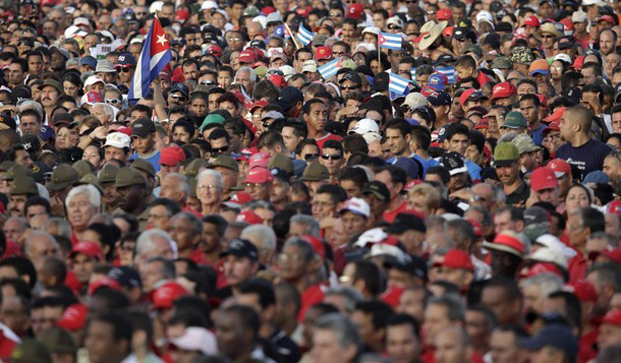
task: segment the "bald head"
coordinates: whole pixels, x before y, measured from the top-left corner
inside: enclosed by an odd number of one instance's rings
[[[577,106],[569,108],[564,112],[568,115],[566,119],[572,126],[579,125],[580,129],[575,131],[577,131],[584,134],[588,134],[591,128],[592,122],[592,112],[584,106]]]

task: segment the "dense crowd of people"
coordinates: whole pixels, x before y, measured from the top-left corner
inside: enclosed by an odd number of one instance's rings
[[[13,362],[44,363],[225,362],[572,363],[621,362],[621,30],[618,1],[376,0],[155,1],[135,0],[1,0],[0,7],[0,360]]]

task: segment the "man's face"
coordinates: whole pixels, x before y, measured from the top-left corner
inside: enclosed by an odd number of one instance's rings
[[[331,195],[327,193],[321,193],[315,194],[312,198],[312,212],[313,216],[319,220],[324,218],[335,217],[337,212],[336,208],[336,204],[333,200]]]
[[[363,231],[366,225],[366,219],[358,214],[353,213],[349,211],[347,211],[342,214],[340,218],[343,224],[343,228],[345,233],[348,238],[354,236],[354,235]]]
[[[311,105],[309,114],[305,114],[304,117],[306,120],[308,127],[316,132],[323,132],[327,123],[328,119],[328,114],[326,106],[322,103],[317,102]]]
[[[43,59],[39,56],[29,56],[28,59],[28,69],[30,74],[37,75],[41,74],[41,73],[43,69]]]
[[[37,135],[38,137],[41,127],[36,117],[31,115],[27,115],[20,118],[20,123],[19,127],[22,132],[22,135]]]
[[[583,77],[584,85],[589,85],[594,83],[597,77],[592,68],[584,68],[580,71]]]
[[[251,80],[249,72],[243,71],[240,72],[238,71],[235,77],[235,83],[243,85],[243,86],[246,91],[250,91],[251,89]]]
[[[198,76],[198,67],[194,64],[188,64],[190,65],[182,66],[183,74],[183,75],[186,80],[191,80],[189,79],[196,81]]]
[[[216,178],[210,175],[205,177],[198,181],[196,192],[197,192],[197,196],[201,203],[211,205],[215,203],[219,202],[222,194],[222,188],[218,187],[216,183]]]
[[[419,341],[414,332],[414,327],[408,324],[403,324],[399,325],[392,325],[387,328],[386,341],[386,350],[389,356],[397,363],[410,363],[418,360],[420,349]]]
[[[469,357],[468,351],[462,340],[457,334],[459,334],[454,330],[450,330],[436,336],[434,343],[436,349],[435,352],[435,358],[437,362],[448,363],[461,363],[465,361],[470,361],[470,359],[465,357]]]
[[[168,210],[162,205],[155,205],[149,209],[148,223],[151,228],[155,228],[163,230],[168,232],[170,228],[170,220]]]
[[[439,331],[449,326],[451,322],[448,317],[447,307],[442,306],[437,304],[429,304],[425,310],[424,315],[424,322],[422,326],[423,335],[426,342],[430,344],[434,342]]]
[[[282,134],[284,140],[285,146],[289,151],[295,151],[297,145],[301,139],[301,138],[295,135],[294,132],[294,128],[285,126],[282,130],[281,134]],[[621,127],[621,123],[620,121],[620,125]]]
[[[490,350],[492,361],[495,363],[511,363],[519,361],[520,353],[519,347],[515,338],[515,334],[509,331],[501,331],[497,330],[492,333],[490,344]]]
[[[275,203],[283,203],[288,200],[288,196],[290,192],[290,184],[279,179],[275,179],[271,186],[270,195],[270,202]]]
[[[217,102],[215,101],[212,109],[211,104],[211,100],[214,95],[209,95],[209,101],[210,107],[208,108],[207,102],[203,98],[197,97],[193,99],[190,103],[190,112],[197,117],[204,118],[208,112],[217,109]]]
[[[134,185],[123,187],[117,187],[116,189],[119,196],[119,207],[124,210],[128,212],[132,211],[138,206],[142,204],[142,199],[145,193],[144,186]]]
[[[409,140],[403,135],[399,129],[390,129],[390,128],[386,130],[386,136],[388,144],[390,147],[390,152],[395,156],[401,156],[406,150],[408,146]]]
[[[512,164],[507,166],[496,166],[496,170],[498,177],[503,185],[507,186],[512,185],[515,183],[519,175],[519,167],[520,169],[519,163],[516,162]]]
[[[97,213],[97,209],[92,205],[89,198],[87,194],[82,193],[82,194],[75,195],[71,201],[67,206],[67,214],[69,222],[73,227],[79,230],[85,228],[88,224],[91,217]]]
[[[26,201],[28,196],[24,194],[9,194],[9,203],[8,208],[12,217],[20,217],[24,215],[24,210]]]
[[[246,257],[240,257],[229,255],[224,258],[223,271],[229,285],[231,286],[235,286],[251,277],[256,271],[257,267],[257,263],[252,261]]]
[[[323,148],[322,153],[320,160],[320,163],[325,166],[328,170],[331,176],[336,176],[340,170],[343,163],[343,158],[340,150],[333,148]]]
[[[142,154],[147,154],[153,151],[154,145],[155,145],[154,134],[150,134],[145,137],[132,136],[132,144],[135,151]]]
[[[600,34],[599,41],[600,50],[603,55],[606,56],[611,53],[614,49],[615,45],[615,42],[613,37],[612,30],[608,30],[610,31],[605,31]]]
[[[619,345],[621,344],[621,327],[617,325],[609,324],[602,324],[600,327],[599,335],[597,340],[599,349],[603,350],[609,347]]]
[[[539,107],[535,106],[533,100],[529,99],[520,102],[520,111],[525,117],[529,125],[530,125],[539,120]]]
[[[351,24],[345,23],[342,27],[343,40],[346,41],[350,41],[350,42],[355,39],[356,39],[356,31],[355,27]],[[336,10],[331,10],[331,12],[335,12],[336,14]]]
[[[348,349],[340,345],[334,332],[326,329],[314,329],[312,338],[313,342],[310,354],[312,362],[340,363],[349,362],[353,357],[355,353],[355,348],[349,347]]]
[[[460,155],[465,156],[466,151],[469,145],[469,139],[467,135],[461,134],[454,134],[450,140],[447,140],[448,144],[448,152],[455,152]]]
[[[59,96],[59,92],[53,87],[49,86],[45,86],[42,90],[41,95],[41,102],[45,108],[55,107]]]
[[[90,361],[94,363],[109,362],[111,357],[111,352],[117,352],[124,348],[119,347],[118,342],[114,340],[113,327],[111,324],[99,321],[94,321],[89,324],[86,334],[85,344],[89,357]],[[126,349],[128,345],[124,344],[123,345]]]
[[[123,149],[111,146],[107,146],[104,151],[104,158],[106,162],[107,162],[111,160],[120,160],[125,161],[127,157],[126,153]]]
[[[97,263],[96,259],[88,256],[81,253],[78,253],[71,261],[71,267],[73,272],[80,283],[87,284],[94,269]]]
[[[483,289],[481,297],[481,303],[492,311],[497,317],[500,324],[507,324],[515,319],[514,314],[519,313],[519,306],[515,309],[513,302],[507,298],[507,295],[503,288],[499,287],[491,286]]]
[[[603,166],[603,172],[611,179],[621,178],[621,160],[616,156],[612,155],[605,158]]]
[[[180,251],[188,251],[193,250],[198,241],[200,237],[198,234],[194,234],[193,231],[194,229],[190,220],[186,218],[173,218],[170,231],[171,236],[176,243]]]

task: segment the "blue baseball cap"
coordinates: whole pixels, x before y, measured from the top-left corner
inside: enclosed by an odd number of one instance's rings
[[[95,70],[97,65],[97,61],[94,57],[90,56],[86,56],[80,59],[80,65],[86,65],[92,68]]]
[[[431,88],[435,91],[437,92],[441,92],[445,90],[445,88],[447,81],[447,76],[443,74],[439,73],[435,73],[430,75],[428,79],[427,86]]]
[[[576,356],[578,352],[578,339],[573,334],[569,326],[562,324],[550,324],[545,326],[533,337],[522,339],[520,342],[520,346],[525,349],[534,351],[539,350],[547,346],[550,346],[563,351],[568,356]]]
[[[419,174],[419,170],[418,165],[412,158],[406,157],[399,157],[394,164],[395,166],[399,167],[405,171],[408,177],[412,179],[419,179],[420,175]]]

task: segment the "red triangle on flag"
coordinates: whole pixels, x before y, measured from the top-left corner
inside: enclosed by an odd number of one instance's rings
[[[379,42],[380,46],[386,42],[387,41],[385,37],[380,33],[378,38],[379,40]]]
[[[166,50],[170,49],[170,45],[167,39],[160,22],[156,16],[153,20],[153,27],[152,29],[150,49],[151,57]]]

